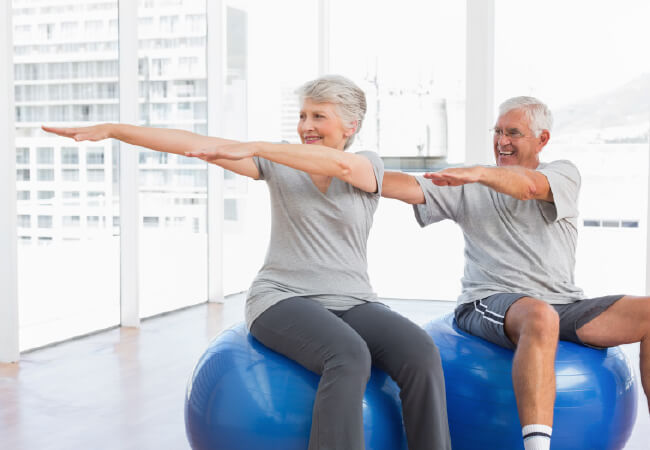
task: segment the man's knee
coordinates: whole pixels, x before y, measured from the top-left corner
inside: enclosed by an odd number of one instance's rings
[[[650,297],[644,297],[640,299],[641,308],[640,309],[639,320],[641,321],[645,339],[650,339]]]
[[[559,315],[553,307],[543,301],[530,298],[524,298],[519,305],[516,303],[511,307],[506,316],[506,330],[508,335],[515,344],[523,337],[549,343],[556,343],[559,337]]]

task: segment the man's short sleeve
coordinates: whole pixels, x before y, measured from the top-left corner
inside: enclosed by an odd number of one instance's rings
[[[416,177],[416,179],[422,189],[425,199],[425,204],[413,205],[415,217],[421,227],[446,219],[451,219],[458,222],[458,212],[460,209],[464,191],[464,186],[437,186],[430,180],[423,177]]]
[[[553,205],[545,202],[547,206],[541,208],[545,218],[550,222],[555,222],[565,218],[576,218],[578,215],[578,198],[581,182],[580,174],[576,166],[568,160],[558,160],[545,165],[538,171],[547,177],[551,191],[553,195]]]
[[[383,162],[379,156],[376,152],[368,151],[361,151],[355,153],[365,157],[371,162],[377,183],[377,190],[376,194],[381,195],[383,181],[384,171],[384,166]]]

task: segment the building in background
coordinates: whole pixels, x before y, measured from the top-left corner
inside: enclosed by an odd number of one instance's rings
[[[40,130],[42,123],[54,126],[83,126],[101,122],[119,122],[119,87],[117,1],[58,1],[14,0],[14,28],[17,172],[19,239],[24,244],[53,242],[119,234],[118,189],[118,146],[110,140],[93,143],[68,141],[48,135]],[[180,128],[205,134],[207,130],[205,28],[205,2],[150,1],[140,1],[138,31],[140,45],[139,60],[140,124],[152,126]],[[141,150],[139,157],[140,167],[140,194],[149,197],[141,204],[142,225],[148,229],[181,228],[196,233],[205,232],[206,176],[205,164],[199,160]]]

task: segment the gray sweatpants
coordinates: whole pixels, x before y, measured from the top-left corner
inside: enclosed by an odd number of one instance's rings
[[[420,327],[380,303],[366,303],[345,311],[329,311],[314,299],[295,297],[277,303],[256,319],[251,328],[251,334],[266,346],[284,355],[321,376],[314,404],[309,450],[364,450],[362,400],[372,364],[383,370],[396,381],[399,387],[408,446],[410,450],[434,450],[451,448],[448,424],[444,380],[439,352],[429,335]]]

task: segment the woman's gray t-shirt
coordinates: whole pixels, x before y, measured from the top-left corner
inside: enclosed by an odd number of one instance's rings
[[[305,172],[258,157],[253,158],[262,179],[267,182],[270,194],[272,220],[270,240],[264,264],[250,287],[246,303],[246,322],[249,329],[256,318],[273,305],[285,299],[298,296],[311,298],[320,302],[328,309],[344,310],[369,301],[377,301],[377,295],[372,291],[367,272],[367,240],[381,193],[384,170],[382,161],[376,153],[367,151],[356,153],[369,159],[372,164],[378,188],[376,193],[368,193],[334,177],[326,193],[322,193]]]

